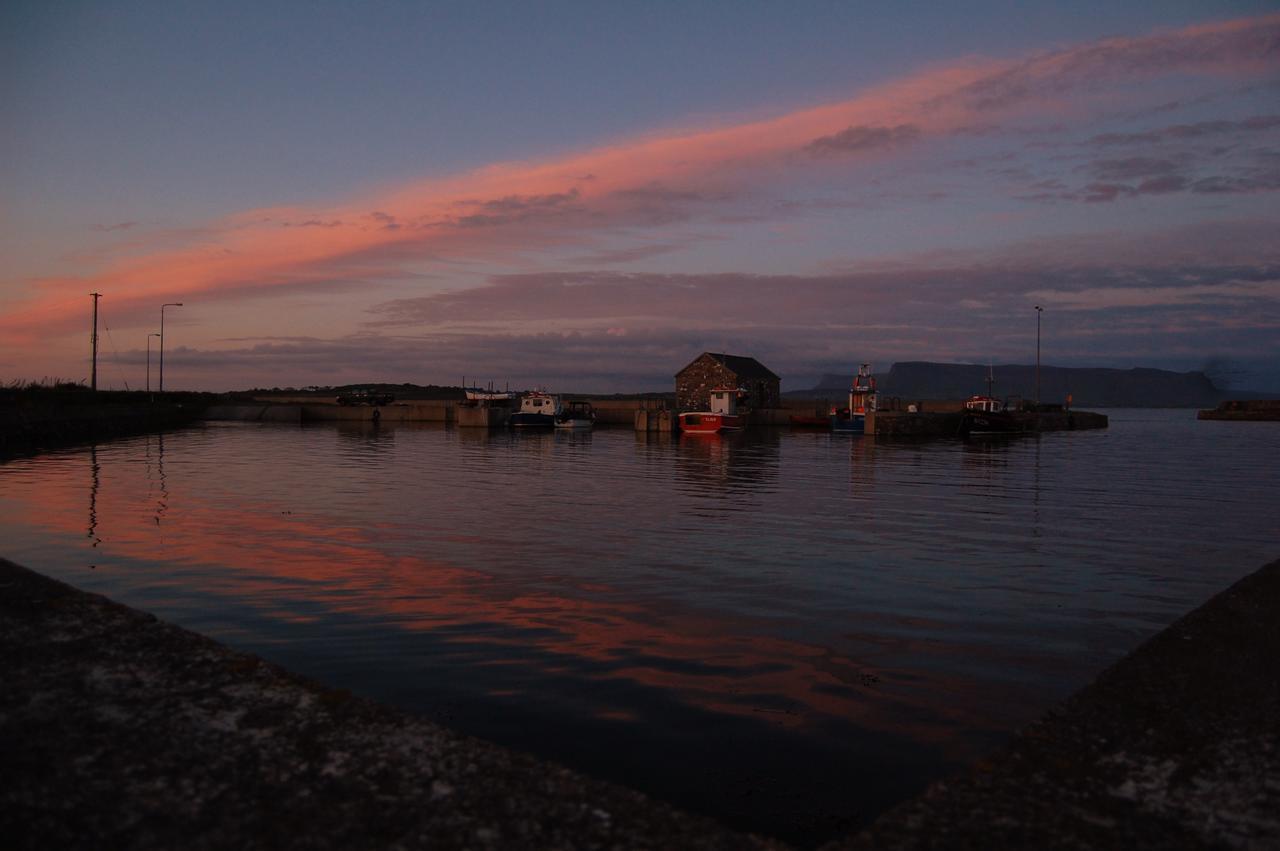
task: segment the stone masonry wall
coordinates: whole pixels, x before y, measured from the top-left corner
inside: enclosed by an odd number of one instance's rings
[[[781,407],[780,381],[773,379],[748,379],[738,375],[709,354],[704,354],[677,375],[677,410],[708,410],[710,403],[709,392],[716,387],[723,386],[741,387],[750,393],[745,405],[752,409],[769,409]]]
[[[689,410],[708,410],[710,403],[710,391],[717,386],[737,386],[737,376],[711,356],[704,354],[678,374],[676,379],[677,409],[682,411]]]

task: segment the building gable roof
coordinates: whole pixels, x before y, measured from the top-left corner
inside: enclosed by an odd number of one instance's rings
[[[775,374],[754,358],[720,353],[704,352],[677,373],[677,377],[693,366],[704,357],[711,357],[733,373],[740,379],[771,379],[780,381],[780,377]]]

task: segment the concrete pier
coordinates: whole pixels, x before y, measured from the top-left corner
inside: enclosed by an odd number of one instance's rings
[[[1280,421],[1280,400],[1230,400],[1220,403],[1217,408],[1198,411],[1197,418],[1201,420],[1240,421]]]
[[[626,789],[584,777],[561,767],[459,735],[426,721],[315,683],[99,596],[84,593],[0,559],[0,834],[7,849],[352,848],[769,849],[779,844],[733,832]]]
[[[885,814],[864,834],[827,846],[826,851],[873,849],[1113,848],[1134,849],[1280,848],[1280,617],[1280,560],[1257,571],[1165,629],[1102,674],[1090,685],[1020,734],[1010,745],[961,776],[933,785],[924,795]]]
[[[876,411],[868,414],[866,429],[869,434],[891,437],[950,437],[962,435],[964,414],[960,411],[936,412]],[[1018,412],[1013,414],[1023,433],[1108,428],[1109,421],[1107,415],[1086,411],[1044,411],[1040,412]]]
[[[481,406],[464,404],[456,400],[430,400],[397,402],[382,406],[342,406],[328,402],[301,401],[297,399],[263,399],[250,403],[219,404],[208,408],[205,419],[280,422],[372,421],[376,410],[380,422],[436,422],[454,424],[464,428],[507,428],[511,409],[499,406]],[[656,415],[667,407],[666,399],[619,399],[589,400],[595,412],[597,425],[635,426],[637,414]],[[574,398],[565,396],[566,403]]]
[[[669,410],[635,410],[634,415],[634,429],[638,432],[660,432],[671,433],[676,430],[677,417]]]
[[[0,559],[0,834],[13,849],[129,847],[137,849],[274,847],[780,849],[778,842],[739,834],[644,796],[453,732],[426,721],[311,682],[256,658]],[[889,848],[1280,848],[1280,576],[1280,561],[1269,564],[1162,631],[1018,736],[1002,751],[884,815],[867,830],[825,845],[826,850]]]
[[[380,406],[342,406],[334,404],[308,404],[263,402],[248,404],[222,404],[210,406],[204,413],[204,419],[223,420],[302,423],[327,421],[370,422],[377,420],[384,423],[403,422],[430,422],[449,423],[455,421],[455,403],[446,401],[424,401],[419,402],[396,403]]]
[[[503,407],[475,406],[458,406],[453,412],[455,424],[460,428],[480,428],[489,429],[506,427],[510,422],[511,409]]]

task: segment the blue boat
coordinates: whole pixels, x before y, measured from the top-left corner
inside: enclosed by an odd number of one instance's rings
[[[870,364],[863,363],[854,379],[849,393],[848,406],[841,409],[833,409],[830,416],[831,428],[834,433],[849,434],[864,434],[866,430],[866,412],[876,410],[877,400],[874,377],[870,374]]]

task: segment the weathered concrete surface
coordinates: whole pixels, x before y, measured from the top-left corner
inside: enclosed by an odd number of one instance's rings
[[[0,833],[6,849],[85,847],[173,848],[287,847],[588,848],[782,848],[774,842],[736,834],[642,796],[476,740],[312,682],[141,613],[68,587],[0,559]],[[889,812],[864,833],[827,845],[827,850],[883,848],[1280,848],[1280,567],[1277,560],[1158,634],[968,774],[933,786],[926,794]]]
[[[960,778],[934,785],[924,796],[890,811],[863,834],[828,849],[913,848],[989,849],[994,848],[1280,848],[1280,564],[1278,560],[1256,572],[1155,636],[1050,715],[1023,732],[1007,749]]]
[[[97,848],[712,848],[735,849],[780,847],[687,815],[635,793],[454,733],[428,722],[313,683],[172,625],[0,560],[0,836],[6,849]]]

